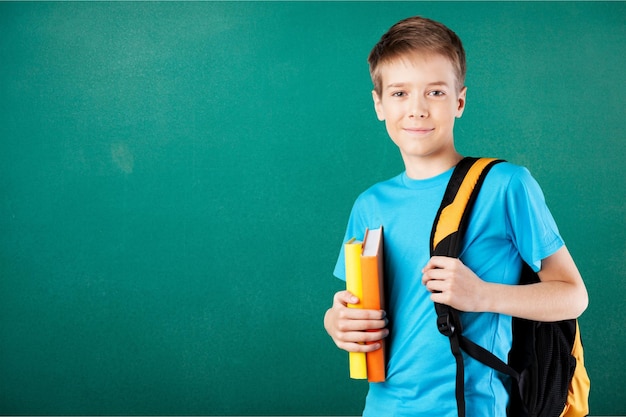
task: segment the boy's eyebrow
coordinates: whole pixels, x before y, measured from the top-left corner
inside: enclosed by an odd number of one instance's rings
[[[397,88],[406,86],[407,83],[403,83],[401,82],[399,83],[392,83],[387,85],[386,87],[389,88]]]
[[[406,82],[399,82],[395,83],[391,83],[386,86],[386,88],[398,88],[405,87],[412,83]],[[434,81],[436,82],[431,82],[426,85],[427,87],[438,86],[442,86],[449,87],[448,83],[444,81]]]

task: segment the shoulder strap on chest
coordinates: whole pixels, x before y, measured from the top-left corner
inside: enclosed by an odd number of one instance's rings
[[[499,159],[464,157],[455,168],[446,189],[432,228],[430,244],[431,256],[445,256],[457,258],[461,251],[463,239],[476,198],[487,174],[494,165],[503,161]],[[450,306],[435,303],[435,308],[437,315],[437,325],[440,332],[449,338],[452,353],[456,362],[456,396],[458,413],[458,417],[465,417],[464,380],[464,369],[462,349],[475,358],[480,357],[487,361],[489,366],[515,377],[513,370],[489,352],[464,337],[459,312]]]

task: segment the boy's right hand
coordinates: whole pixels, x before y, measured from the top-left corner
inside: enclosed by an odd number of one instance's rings
[[[339,348],[351,352],[369,352],[377,350],[381,347],[381,343],[363,344],[366,342],[376,342],[381,340],[387,336],[389,332],[385,327],[387,326],[387,321],[385,312],[381,310],[367,310],[356,308],[348,308],[347,303],[354,304],[359,303],[359,299],[348,291],[340,291],[335,294],[332,307],[327,310],[324,319],[324,327],[335,343]]]

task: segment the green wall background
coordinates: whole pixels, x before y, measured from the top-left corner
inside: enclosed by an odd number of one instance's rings
[[[625,378],[625,192],[626,2],[393,3],[389,2],[96,2],[0,3],[0,389],[0,413],[16,415],[359,415],[367,385],[347,378],[347,355],[336,348],[323,330],[322,317],[340,283],[331,275],[351,205],[357,194],[373,183],[399,173],[402,162],[372,109],[366,57],[373,44],[397,20],[417,13],[445,22],[462,37],[468,53],[468,106],[455,131],[459,148],[465,154],[495,156],[528,166],[542,185],[554,215],[588,285],[591,303],[581,322],[592,387],[592,415],[626,414]]]

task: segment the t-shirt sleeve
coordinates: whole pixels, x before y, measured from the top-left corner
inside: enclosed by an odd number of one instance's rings
[[[345,271],[344,244],[348,241],[353,238],[360,240],[364,239],[365,223],[360,214],[359,205],[361,199],[357,199],[350,214],[346,231],[341,245],[339,254],[333,273],[333,275],[340,279],[345,281]]]
[[[537,273],[541,268],[541,261],[556,252],[564,243],[560,235],[555,221],[546,204],[544,195],[539,185],[527,169],[522,168],[511,179],[507,192],[508,217],[512,239],[524,261],[530,265]]]

